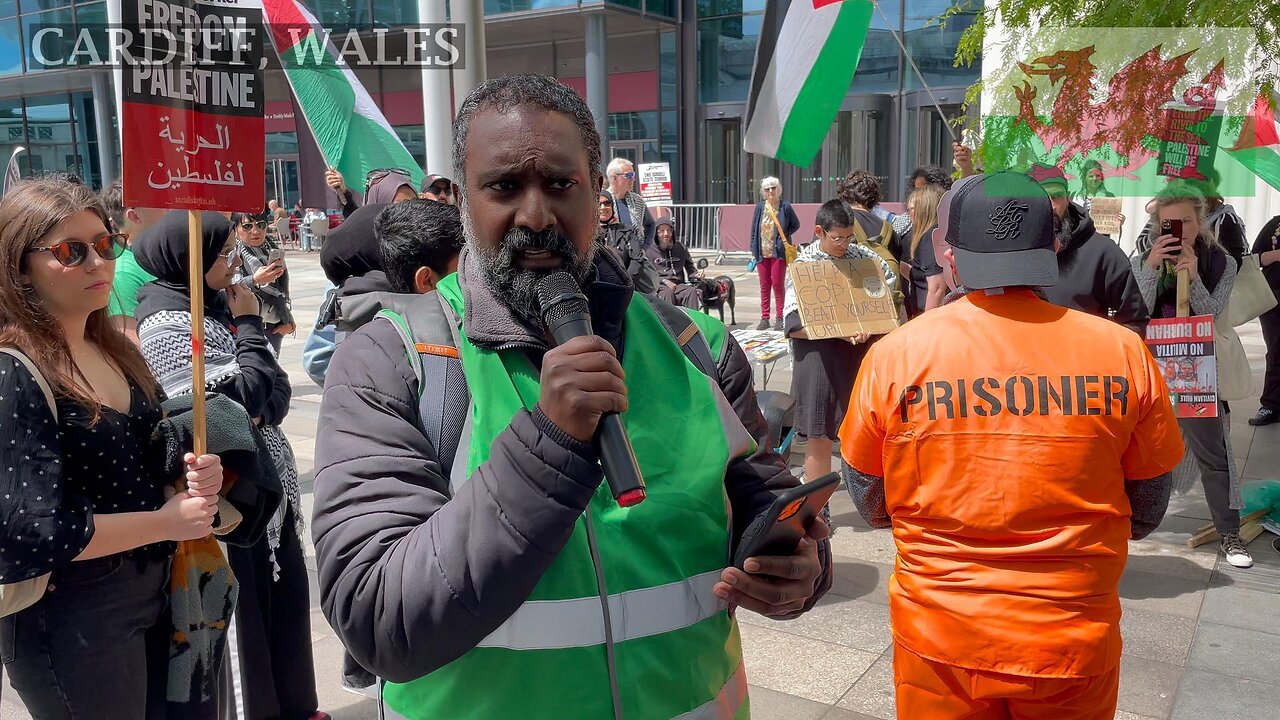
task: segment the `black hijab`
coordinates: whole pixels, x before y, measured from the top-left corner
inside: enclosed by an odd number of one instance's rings
[[[170,211],[157,223],[145,231],[131,245],[135,257],[140,267],[155,276],[156,280],[143,286],[138,292],[138,306],[135,312],[135,320],[139,323],[152,314],[163,311],[190,312],[190,299],[188,257],[188,213],[184,211]],[[203,276],[219,262],[225,262],[225,258],[218,256],[232,231],[231,223],[221,213],[203,212],[201,216]],[[228,325],[232,324],[232,316],[223,293],[212,289],[202,281],[205,316]]]
[[[350,278],[361,277],[373,272],[383,272],[383,267],[379,244],[374,231],[376,220],[380,211],[388,205],[384,203],[364,205],[354,212],[336,228],[331,231],[321,248],[320,262],[326,276],[334,285],[341,286]]]

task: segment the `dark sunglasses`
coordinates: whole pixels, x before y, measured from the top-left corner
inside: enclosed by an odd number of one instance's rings
[[[613,175],[623,177],[630,180],[635,178],[635,171],[629,171],[627,172],[616,173]]]
[[[409,171],[401,168],[380,168],[369,171],[366,177],[365,183],[366,191],[374,184],[391,174],[395,173],[407,176],[410,176]]]
[[[67,240],[48,247],[35,248],[29,249],[26,253],[50,252],[59,263],[65,267],[71,268],[79,266],[87,259],[90,247],[104,260],[113,261],[119,258],[128,247],[129,234],[121,233],[114,233],[101,236],[91,243],[75,240]]]
[[[447,184],[434,184],[428,187],[428,192],[433,194],[444,195],[451,195],[451,185]]]
[[[255,228],[262,230],[265,230],[269,225],[268,221],[264,220],[252,221],[246,220],[241,222],[240,226],[244,231],[249,231]]]

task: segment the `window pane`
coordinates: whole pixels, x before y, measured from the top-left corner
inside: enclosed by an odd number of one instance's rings
[[[765,5],[765,0],[697,0],[698,6],[698,18],[728,15],[739,15],[744,13],[764,11]]]
[[[285,132],[276,132],[266,133],[265,144],[266,156],[291,155],[298,155],[298,144],[296,132],[292,131]]]
[[[0,162],[7,162],[8,155],[14,145],[25,144],[25,135],[21,99],[12,99],[0,100],[0,148],[9,148],[0,155]]]
[[[665,108],[676,107],[678,90],[677,79],[678,75],[677,56],[677,41],[675,32],[664,32],[660,34],[659,57],[659,79],[660,105]]]
[[[407,125],[393,126],[394,130],[409,152],[420,164],[420,159],[425,157],[425,133],[423,124]]]
[[[698,83],[701,102],[744,102],[747,98],[751,72],[762,23],[763,15],[751,15],[742,17],[699,21],[698,26],[699,45],[698,50]]]
[[[107,31],[108,19],[104,1],[76,6],[77,37],[69,42],[69,52],[75,48],[80,32],[87,30],[89,40],[79,46],[80,52],[74,60],[76,64],[89,64],[96,60],[109,61],[109,52],[110,44]]]
[[[27,14],[36,13],[45,10],[66,7],[72,4],[71,0],[21,0],[21,14]]]
[[[393,26],[417,23],[418,18],[417,0],[372,0],[374,23],[378,26]]]
[[[975,13],[953,16],[941,25],[931,22],[952,4],[951,0],[913,0],[908,3],[905,24],[905,45],[931,87],[953,86],[966,86],[976,82],[980,74],[980,62],[972,67],[953,68],[955,52],[961,35],[974,21]],[[904,85],[907,90],[923,89],[914,72],[908,72]]]
[[[96,119],[92,94],[91,92],[72,93],[71,101],[74,117],[74,127],[77,141],[81,143],[97,139]]]
[[[11,17],[17,15],[17,4],[16,0],[0,0],[0,17]]]
[[[71,113],[68,96],[64,94],[51,96],[27,98],[26,109],[29,136],[32,142],[55,142],[68,143],[72,141]]]
[[[898,92],[898,66],[901,53],[897,41],[889,28],[897,30],[900,16],[898,3],[882,3],[881,6],[889,19],[889,25],[878,11],[873,15],[870,28],[851,87],[851,93]]]
[[[661,15],[667,17],[675,18],[677,13],[678,7],[677,0],[646,0],[645,11],[650,14]]]
[[[38,49],[28,42],[26,50],[26,63],[28,71],[36,71],[47,69],[45,63],[55,63],[65,61],[74,45],[74,25],[72,8],[68,7],[63,9],[48,11],[22,17],[23,38],[29,39],[42,27],[58,27],[64,30],[62,38],[52,34],[43,35]]]
[[[370,10],[369,0],[303,0],[303,4],[314,13],[321,24],[328,27],[357,26],[364,26],[369,24]]]
[[[0,75],[19,74],[22,70],[22,51],[20,43],[20,27],[19,22],[16,18],[0,21]]]
[[[610,3],[638,10],[641,9],[641,0],[609,0]]]
[[[505,13],[518,12],[539,9],[573,6],[578,4],[577,0],[484,0],[484,11],[486,16],[500,15]]]
[[[67,171],[80,174],[79,160],[75,153],[74,146],[70,144],[60,144],[50,145],[32,144],[24,156],[27,160],[28,172],[23,173],[24,177],[47,172],[60,171]]]
[[[661,142],[660,149],[662,161],[669,163],[671,177],[673,181],[673,193],[678,196],[683,197],[678,186],[679,168],[678,136],[679,118],[678,111],[666,111],[661,113]]]
[[[627,113],[610,113],[609,118],[609,138],[610,142],[637,140],[649,140],[658,138],[658,112],[629,112]]]

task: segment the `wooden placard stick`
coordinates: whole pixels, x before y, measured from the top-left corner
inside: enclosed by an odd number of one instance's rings
[[[193,420],[193,452],[198,457],[206,453],[206,416],[204,322],[204,306],[203,289],[205,285],[202,253],[203,249],[202,228],[200,211],[190,210],[188,220],[190,311],[192,319],[192,364],[193,402],[192,406]]]

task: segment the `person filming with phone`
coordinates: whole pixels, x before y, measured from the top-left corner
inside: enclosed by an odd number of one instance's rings
[[[892,528],[898,556],[889,588],[898,717],[937,720],[1033,718],[1112,720],[1116,712],[1121,653],[1119,584],[1131,539],[1143,538],[1158,526],[1168,505],[1172,472],[1184,452],[1161,369],[1139,336],[1109,320],[1049,303],[1040,289],[1058,281],[1052,204],[1044,189],[1022,173],[1004,172],[963,178],[943,197],[933,241],[952,295],[943,304],[886,336],[870,348],[859,372],[840,436],[845,478],[859,512],[872,527]]]
[[[1222,323],[1238,271],[1235,259],[1215,236],[1206,223],[1209,201],[1195,186],[1185,182],[1172,182],[1152,202],[1148,237],[1155,236],[1154,242],[1134,257],[1133,268],[1144,300],[1153,318],[1177,318],[1177,286],[1179,273],[1186,272],[1189,278],[1189,312],[1190,316],[1211,315]],[[1188,451],[1194,455],[1215,529],[1221,537],[1220,550],[1229,564],[1242,568],[1251,567],[1253,561],[1240,534],[1239,477],[1234,471],[1228,444],[1229,414],[1226,403],[1219,401],[1219,416],[1211,418],[1183,418],[1178,420]]]
[[[757,518],[773,512],[779,496],[800,484],[769,446],[746,355],[719,321],[636,292],[621,260],[598,242],[601,142],[594,120],[582,97],[552,77],[512,74],[483,83],[461,102],[453,132],[465,241],[456,269],[416,304],[402,325],[384,314],[354,331],[338,346],[328,370],[317,439],[314,528],[323,612],[355,660],[381,678],[385,715],[408,720],[444,718],[648,718],[743,717],[748,712],[746,674],[734,607],[788,619],[806,611],[828,590],[831,575],[826,523],[816,517],[786,552],[754,556],[727,568]],[[638,488],[619,484],[641,475]],[[405,352],[410,334],[419,352]]]
[[[289,293],[289,283],[283,250],[268,243],[266,233],[271,220],[270,214],[233,213],[231,219],[242,263],[234,281],[236,285],[252,292],[259,299],[264,331],[270,344],[278,357],[284,336],[293,333],[296,329]]]

